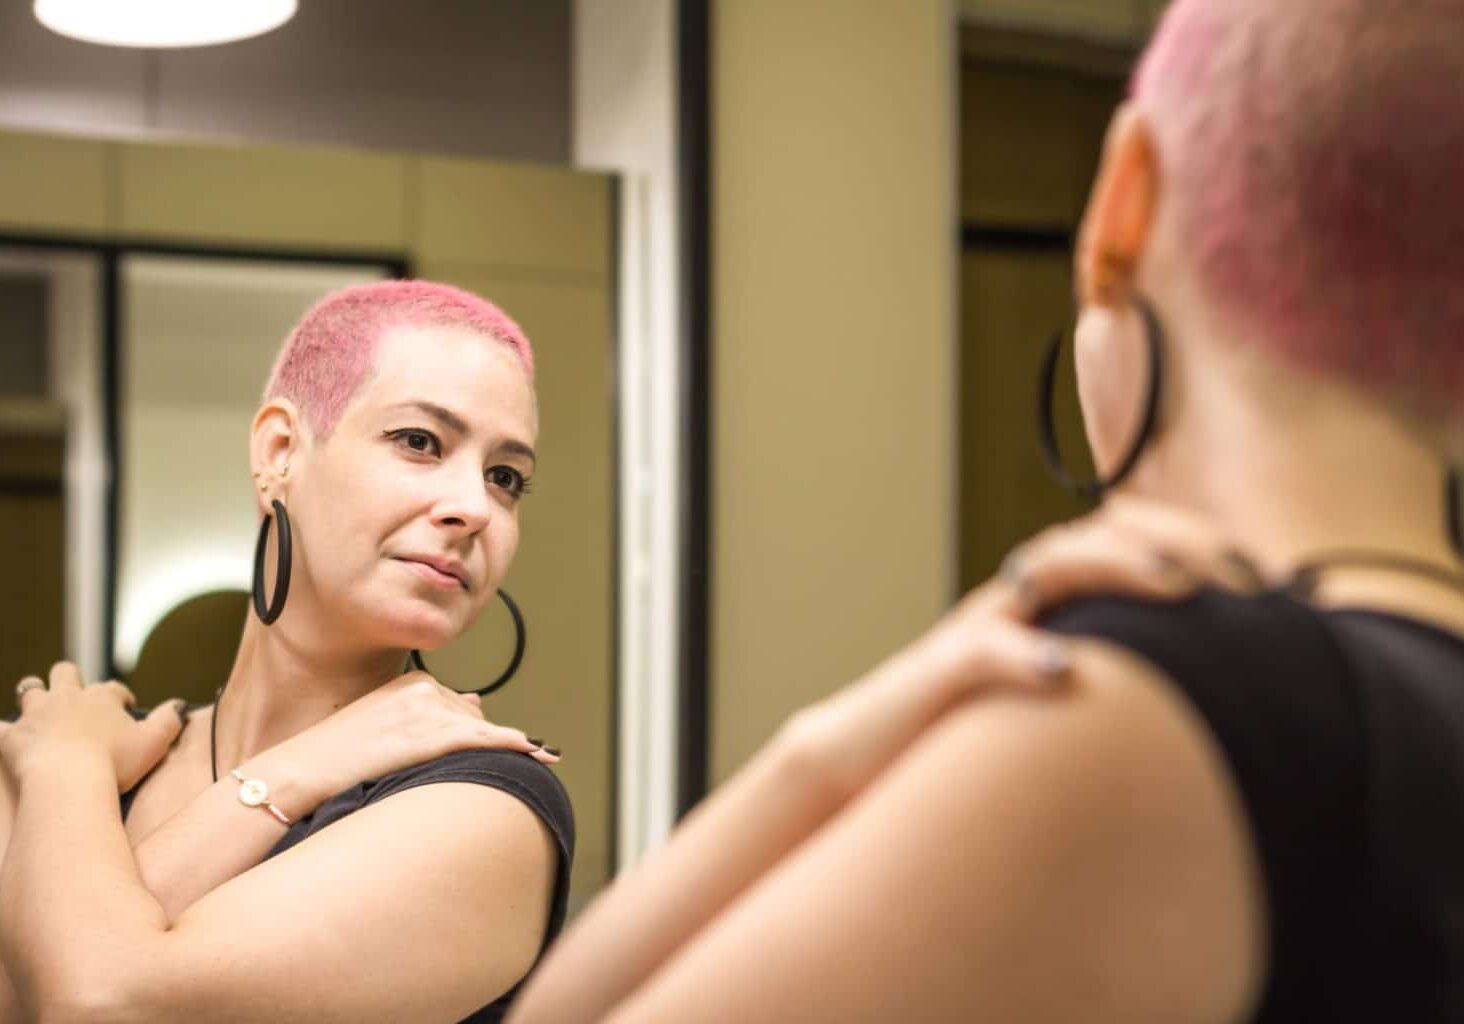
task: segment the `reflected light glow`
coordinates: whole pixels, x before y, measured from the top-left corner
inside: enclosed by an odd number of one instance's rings
[[[120,595],[114,655],[117,666],[124,673],[131,671],[149,634],[170,611],[191,598],[217,590],[236,590],[249,591],[252,587],[252,563],[240,558],[237,550],[195,550],[175,555],[167,564],[152,566],[146,575],[138,574],[133,577]]]
[[[127,47],[170,48],[211,45],[235,41],[263,34],[284,24],[296,13],[298,0],[35,0],[33,10],[38,21],[58,34],[92,43]]]

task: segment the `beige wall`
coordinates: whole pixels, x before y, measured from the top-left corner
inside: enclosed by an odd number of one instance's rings
[[[713,5],[713,417],[712,764],[714,779],[726,778],[796,708],[849,681],[933,620],[953,596],[953,536],[954,86],[955,16],[941,0],[724,0]]]
[[[561,746],[567,755],[557,771],[574,800],[580,839],[571,899],[580,903],[608,877],[612,710],[611,677],[613,388],[611,181],[608,176],[533,165],[322,148],[121,142],[0,131],[0,233],[76,235],[263,248],[397,253],[409,257],[419,275],[457,282],[495,299],[523,325],[536,347],[541,413],[540,470],[523,510],[523,542],[505,586],[521,601],[530,627],[530,649],[519,678],[485,705],[491,719],[523,727]],[[455,647],[427,660],[453,686],[481,685],[507,661],[501,607],[493,606],[486,621]],[[226,495],[188,494],[189,501],[232,500],[240,493],[232,482]]]

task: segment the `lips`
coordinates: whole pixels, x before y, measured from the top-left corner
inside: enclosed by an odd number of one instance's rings
[[[453,580],[464,590],[469,589],[468,576],[465,568],[460,562],[434,556],[414,555],[396,556],[396,560],[411,564],[430,570],[435,577],[442,582]]]

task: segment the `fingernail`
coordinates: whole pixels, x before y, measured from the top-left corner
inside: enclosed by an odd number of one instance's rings
[[[187,701],[183,699],[176,699],[171,702],[174,709],[180,720],[181,725],[186,726],[190,717],[191,713],[187,706]]]
[[[532,745],[538,747],[543,747],[545,742],[543,739],[531,737],[527,737],[528,742]]]
[[[1049,685],[1056,685],[1066,680],[1071,670],[1071,659],[1065,644],[1058,641],[1046,641],[1042,646],[1038,656],[1037,667],[1039,673]]]
[[[1266,583],[1257,563],[1236,549],[1231,548],[1224,551],[1224,558],[1244,579],[1244,586],[1251,591],[1259,592],[1265,588]]]
[[[1176,585],[1195,586],[1198,582],[1192,573],[1176,558],[1171,553],[1161,551],[1154,554],[1153,561],[1158,570]]]
[[[561,751],[557,748],[545,746],[541,746],[541,749],[545,752],[553,756],[557,757],[561,756]]]

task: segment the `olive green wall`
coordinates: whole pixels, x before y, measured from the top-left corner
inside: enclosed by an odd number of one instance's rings
[[[396,253],[408,257],[418,275],[456,282],[493,298],[521,322],[536,347],[541,408],[540,470],[524,510],[523,546],[505,585],[519,598],[530,624],[530,648],[519,679],[485,705],[490,717],[549,738],[567,752],[558,772],[575,801],[580,836],[572,899],[581,901],[608,877],[612,712],[611,678],[613,394],[611,179],[603,175],[532,165],[326,148],[126,142],[0,131],[0,232],[261,248]],[[454,649],[430,661],[447,682],[464,687],[498,670],[507,654],[496,642],[484,641],[485,650]],[[240,473],[246,472],[246,449],[240,443]]]
[[[713,305],[712,774],[725,779],[795,709],[851,680],[933,621],[953,596],[954,328],[955,268],[954,143],[955,17],[948,4],[934,0],[725,0],[713,4],[712,229]]]
[[[1035,30],[1043,33],[1117,41],[1137,42],[1144,38],[1167,5],[1168,0],[959,0],[959,11],[963,19],[972,23]]]

